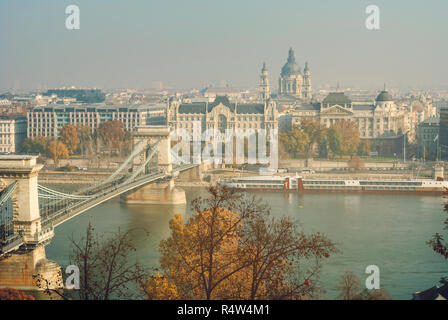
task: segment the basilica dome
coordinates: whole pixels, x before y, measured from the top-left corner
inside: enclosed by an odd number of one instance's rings
[[[294,52],[292,48],[290,48],[287,61],[281,70],[281,76],[287,76],[300,74],[300,68],[295,61]]]

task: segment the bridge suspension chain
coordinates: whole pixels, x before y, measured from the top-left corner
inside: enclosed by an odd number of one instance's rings
[[[84,201],[89,199],[93,196],[83,196],[71,194],[64,193],[45,187],[41,185],[38,185],[38,189],[39,207],[41,215],[44,217],[53,212],[59,210],[63,208],[71,205],[77,202]]]
[[[99,183],[77,191],[76,194],[82,194],[99,187],[112,181],[119,173],[123,171],[126,167],[134,158],[145,150],[142,146],[142,140],[135,145],[133,150],[126,160],[122,163],[118,169],[114,171],[111,175],[104,180]]]
[[[126,179],[124,183],[127,183],[135,179],[144,169],[155,154],[157,152],[159,144],[160,144],[160,140],[158,140],[154,145],[150,153],[145,161],[130,177]]]

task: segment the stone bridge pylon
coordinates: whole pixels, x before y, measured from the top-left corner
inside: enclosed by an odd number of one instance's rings
[[[153,126],[147,127],[143,126],[141,127],[136,127],[133,132],[133,146],[139,146],[142,148],[150,147],[139,156],[135,157],[133,161],[132,170],[135,171],[146,162],[153,148],[157,148],[157,156],[152,159],[156,164],[147,163],[144,169],[146,173],[150,173],[151,168],[156,168],[164,172],[169,176],[165,181],[161,181],[147,185],[121,196],[123,202],[130,204],[186,204],[186,200],[185,191],[174,186],[174,179],[176,174],[173,170],[171,151],[171,141],[170,128],[166,126]]]
[[[11,287],[26,290],[37,289],[32,275],[41,275],[54,284],[60,283],[60,267],[53,261],[46,259],[45,252],[45,245],[50,241],[54,234],[52,228],[42,230],[38,199],[38,191],[37,176],[43,165],[36,164],[37,156],[20,155],[10,156],[0,156],[0,183],[3,195],[12,185],[14,189],[8,199],[3,200],[0,210],[10,211],[12,218],[9,224],[13,230],[4,230],[11,234],[13,239],[22,240],[26,245],[22,246],[20,250],[15,251],[13,255],[6,255],[0,258],[0,287]],[[3,228],[7,229],[8,221],[3,221]],[[2,246],[13,245],[14,240],[11,244],[5,242]]]

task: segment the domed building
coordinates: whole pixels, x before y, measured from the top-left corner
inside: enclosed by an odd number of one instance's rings
[[[301,99],[307,100],[311,100],[311,76],[309,68],[307,62],[302,74],[301,70],[299,66],[295,61],[294,52],[291,47],[289,50],[287,61],[282,68],[279,80],[279,90],[278,92],[279,96],[290,96]]]
[[[358,102],[352,101],[342,92],[330,92],[320,103],[308,104],[303,104],[295,108],[292,112],[291,125],[299,125],[304,118],[309,118],[318,120],[324,125],[329,127],[339,120],[349,120],[354,122],[358,128],[362,139],[372,139],[392,137],[408,131],[408,119],[406,110],[397,106],[391,94],[387,91],[383,89],[377,96],[374,101]]]

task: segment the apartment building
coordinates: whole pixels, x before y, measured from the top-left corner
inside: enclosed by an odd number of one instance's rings
[[[22,116],[0,116],[0,153],[20,153],[22,149],[23,141],[25,140],[27,133],[27,122],[26,117]]]
[[[81,104],[79,105],[51,105],[43,107],[36,107],[27,112],[27,118],[28,123],[27,128],[27,136],[33,138],[41,136],[55,138],[59,136],[59,129],[66,125],[88,125],[91,129],[93,134],[101,122],[116,120],[122,121],[126,130],[132,130],[135,126],[148,125],[151,117],[159,117],[166,114],[166,104],[122,105],[118,106],[102,104]]]

